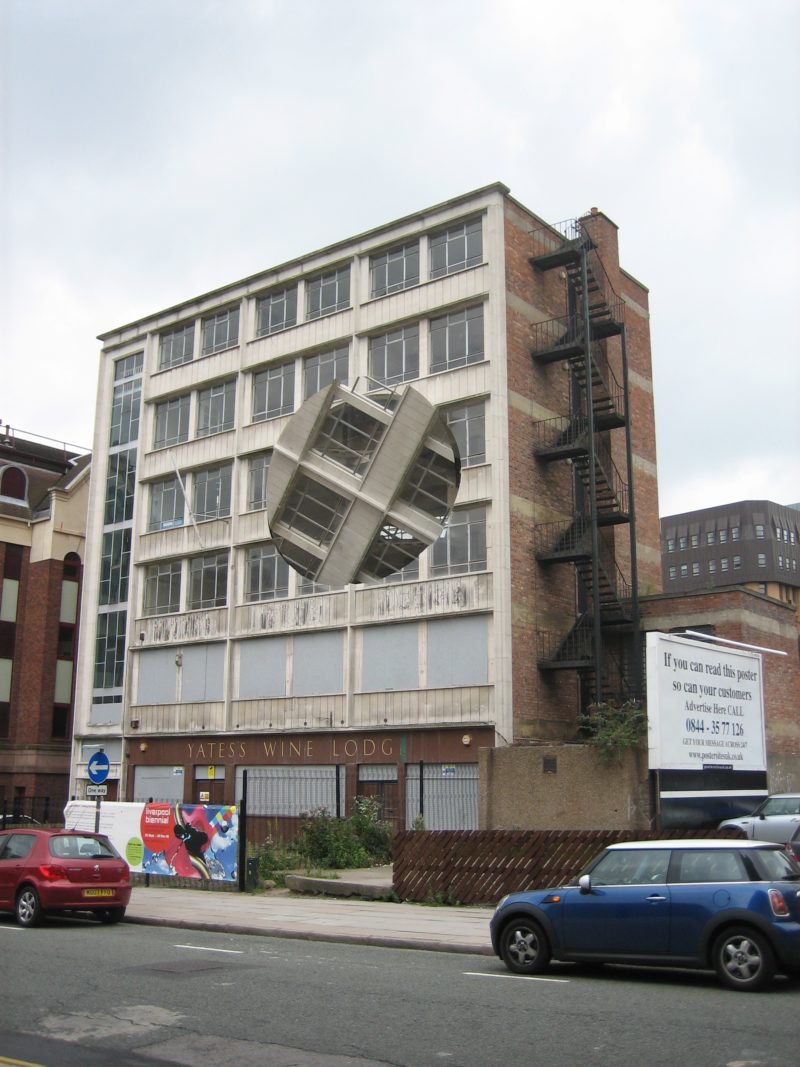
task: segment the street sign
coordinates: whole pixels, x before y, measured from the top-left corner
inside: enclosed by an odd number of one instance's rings
[[[96,785],[102,784],[108,776],[110,767],[110,763],[107,755],[102,751],[98,751],[91,756],[87,765],[87,770],[88,776],[91,782]]]
[[[95,797],[106,796],[108,792],[108,787],[106,783],[102,785],[88,785],[86,788],[86,793],[87,797]]]

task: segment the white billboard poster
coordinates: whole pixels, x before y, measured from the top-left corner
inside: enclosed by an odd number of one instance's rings
[[[659,633],[648,633],[646,655],[649,763],[650,769],[764,771],[766,766],[761,655],[703,641]]]

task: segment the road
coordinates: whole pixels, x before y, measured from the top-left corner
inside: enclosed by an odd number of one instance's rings
[[[39,929],[21,930],[6,916],[0,918],[3,994],[0,998],[0,1065],[12,1058],[50,1067],[213,1067],[368,1067],[379,1065],[477,1067],[575,1067],[672,1067],[797,1067],[799,986],[781,980],[766,994],[740,994],[722,989],[712,975],[610,968],[594,973],[557,965],[541,979],[514,977],[493,957],[379,948],[121,924],[115,928],[69,919],[52,920]]]

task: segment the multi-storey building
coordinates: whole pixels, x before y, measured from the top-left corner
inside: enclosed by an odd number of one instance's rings
[[[36,435],[20,434],[8,427],[0,427],[0,812],[58,818],[68,795],[76,648],[89,484],[89,458]]]
[[[74,758],[74,792],[85,793],[87,759],[101,746],[111,758],[110,796],[235,802],[244,774],[270,785],[257,811],[288,816],[322,803],[341,811],[356,793],[376,794],[401,825],[412,820],[423,790],[428,828],[477,824],[477,748],[575,737],[582,706],[639,688],[638,589],[657,593],[661,580],[647,290],[619,266],[616,225],[595,209],[566,226],[548,226],[496,183],[152,314],[102,336]],[[457,499],[444,534],[396,574],[329,589],[316,582],[314,566],[288,567],[269,532],[267,511],[270,459],[291,414],[332,381],[347,387],[362,415],[376,398],[389,411],[388,394],[410,385],[443,414],[460,450],[461,472]],[[388,457],[379,445],[345,472],[340,451],[306,465],[326,502]],[[447,813],[441,791],[451,779],[463,780],[464,807]],[[400,480],[420,456],[394,447],[390,455]],[[327,539],[336,538],[339,518],[323,522]]]
[[[661,522],[663,586],[668,595],[739,585],[796,606],[800,613],[800,505],[784,506],[765,500],[748,500],[664,517]]]

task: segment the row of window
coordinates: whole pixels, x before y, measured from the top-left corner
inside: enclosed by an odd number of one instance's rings
[[[349,307],[351,303],[351,268],[348,264],[273,290],[257,298],[255,332],[258,338],[280,332],[298,324],[298,305],[304,302],[306,322]],[[428,241],[429,279],[435,279],[483,262],[482,221],[477,218],[451,226],[442,232],[431,235]],[[370,297],[375,298],[418,285],[420,281],[420,242],[417,238],[371,256],[369,261]],[[240,331],[240,306],[236,305],[201,319],[201,355],[209,355],[237,345]],[[163,370],[192,361],[195,353],[195,322],[188,322],[161,334],[159,341],[159,368]]]
[[[227,606],[228,601],[229,551],[225,549],[184,560],[159,561],[144,568],[143,615],[148,616]],[[431,577],[462,574],[486,569],[486,507],[455,509],[447,527],[430,549],[428,572]],[[288,597],[290,569],[272,542],[264,542],[243,548],[244,572],[244,602],[256,602]],[[413,580],[419,577],[419,560],[414,560],[394,579]],[[297,594],[323,591],[325,587],[311,581],[298,579]]]
[[[183,525],[186,520],[186,504],[188,500],[195,522],[230,517],[232,504],[233,462],[229,461],[180,476],[176,474],[150,484],[147,531],[163,530]],[[341,405],[326,424],[313,450],[359,475],[374,450],[371,446],[377,442],[377,430],[366,422],[355,424],[352,417],[353,407]],[[485,404],[483,400],[457,405],[445,410],[445,417],[458,446],[463,468],[485,463]],[[264,509],[271,451],[266,450],[246,458],[245,510],[249,512]],[[116,512],[118,482],[115,469],[114,481],[109,473],[107,511]],[[130,552],[130,531],[114,531],[121,551]],[[416,495],[408,502],[427,510],[424,486],[418,486]]]
[[[430,320],[429,371],[433,373],[460,367],[483,360],[484,353],[483,305],[452,312]],[[369,376],[373,384],[390,386],[418,378],[420,373],[419,328],[416,324],[388,331],[369,340]],[[251,418],[253,422],[265,421],[292,413],[295,408],[295,380],[297,360],[292,359],[252,374]],[[201,389],[195,395],[195,436],[199,438],[230,430],[234,427],[236,378]],[[164,448],[188,441],[190,432],[192,394],[188,393],[155,403],[154,448]],[[336,380],[346,385],[349,379],[349,345],[302,357],[304,399]],[[116,443],[122,443],[132,438],[118,433]]]
[[[683,578],[689,576],[690,570],[689,564],[683,564],[678,567],[673,565],[668,568],[668,575],[670,580],[676,580],[679,575]],[[798,568],[798,560],[778,554],[777,561],[778,568],[796,572]],[[701,563],[694,560],[691,564],[691,577],[698,577],[701,573]],[[757,558],[757,564],[759,568],[766,568],[768,564],[766,553],[758,553]],[[730,560],[724,556],[719,562],[719,571],[728,572],[730,568]],[[712,559],[707,562],[707,569],[709,574],[717,573],[718,560]],[[739,570],[742,566],[741,556],[737,555],[732,558],[732,565],[734,570]]]
[[[680,551],[697,548],[703,543],[707,545],[721,544],[729,541],[739,541],[741,535],[739,526],[733,526],[728,529],[706,531],[704,537],[699,533],[667,538],[667,552],[674,552],[676,548]],[[795,531],[775,526],[773,530],[775,539],[791,545],[797,544],[797,536]],[[767,535],[767,530],[765,524],[754,524],[755,539],[764,539]]]

